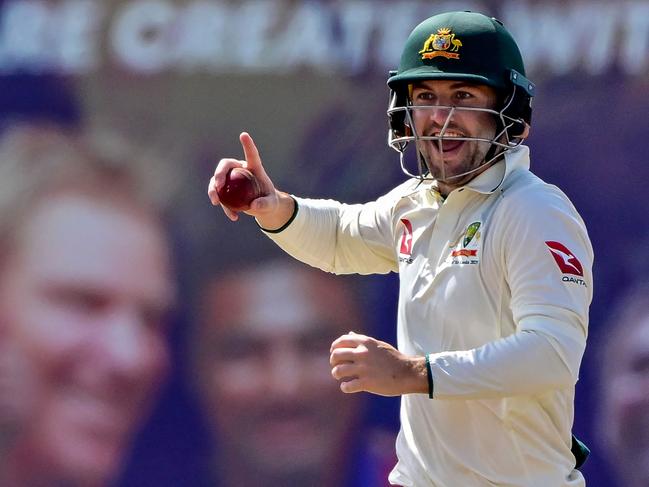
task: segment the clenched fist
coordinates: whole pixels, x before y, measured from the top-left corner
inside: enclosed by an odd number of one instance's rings
[[[388,343],[363,335],[351,332],[340,337],[333,342],[330,351],[330,361],[332,377],[340,381],[340,389],[346,393],[351,393],[364,391],[384,396],[394,396],[411,393],[428,393],[427,371],[424,357],[410,357],[405,355]]]

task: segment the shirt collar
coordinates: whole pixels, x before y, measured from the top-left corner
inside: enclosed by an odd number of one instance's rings
[[[513,171],[517,169],[529,170],[530,165],[529,150],[528,146],[520,145],[505,152],[503,161],[502,159],[497,163],[477,176],[464,186],[465,187],[479,193],[490,194],[496,191]]]

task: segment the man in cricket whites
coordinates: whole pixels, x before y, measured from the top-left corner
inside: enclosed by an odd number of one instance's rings
[[[344,393],[367,392],[389,396],[401,395],[401,427],[396,443],[398,461],[388,477],[392,485],[424,487],[513,486],[539,487],[584,486],[586,480],[577,468],[583,460],[579,443],[572,436],[575,385],[586,342],[589,306],[592,296],[592,249],[584,223],[567,197],[556,187],[546,183],[529,171],[529,150],[523,143],[529,134],[534,86],[526,77],[522,58],[514,39],[498,20],[473,12],[451,12],[433,16],[417,26],[406,41],[398,70],[390,75],[389,144],[400,153],[402,168],[411,178],[378,199],[365,204],[348,205],[333,201],[300,198],[277,190],[266,173],[252,138],[245,132],[240,137],[246,160],[221,159],[207,190],[213,204],[219,204],[216,188],[222,185],[228,168],[246,166],[259,180],[263,193],[247,211],[279,246],[303,262],[332,273],[400,273],[396,347],[352,331],[336,339],[331,346],[331,371]],[[416,149],[416,170],[408,165],[407,146]],[[235,221],[239,215],[224,206],[225,213]]]

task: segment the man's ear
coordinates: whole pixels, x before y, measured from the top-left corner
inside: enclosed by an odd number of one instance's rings
[[[530,131],[531,126],[527,123],[525,123],[524,126],[524,128],[521,134],[517,135],[515,137],[523,140],[527,138],[528,138]]]

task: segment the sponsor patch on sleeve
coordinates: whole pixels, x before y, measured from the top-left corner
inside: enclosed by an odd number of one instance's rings
[[[560,270],[563,275],[562,280],[565,282],[571,282],[580,285],[586,286],[586,282],[582,279],[584,275],[582,264],[572,251],[569,250],[566,246],[559,242],[555,241],[545,241],[549,251]]]

